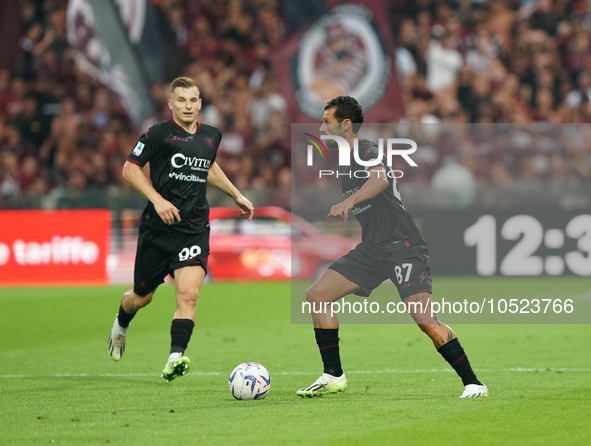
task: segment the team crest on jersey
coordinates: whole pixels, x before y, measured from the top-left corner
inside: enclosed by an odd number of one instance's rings
[[[205,142],[209,145],[208,146],[212,147],[213,145],[213,138],[206,137],[205,139],[204,137]]]
[[[145,144],[138,142],[134,148],[132,152],[132,154],[136,156],[140,156],[145,146]]]

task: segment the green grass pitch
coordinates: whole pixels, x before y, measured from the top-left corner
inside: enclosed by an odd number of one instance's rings
[[[465,401],[457,398],[463,389],[460,381],[434,349],[428,338],[412,325],[344,325],[341,329],[341,357],[350,383],[347,392],[316,399],[300,399],[294,391],[313,382],[322,370],[311,326],[290,324],[290,283],[213,283],[204,285],[198,306],[198,321],[187,353],[193,361],[189,375],[166,384],[159,375],[168,355],[170,322],[174,309],[174,288],[162,285],[150,306],[140,312],[131,325],[124,357],[117,364],[108,357],[106,342],[124,287],[0,289],[0,445],[229,445],[250,444],[352,445],[385,444],[416,445],[591,445],[590,325],[453,325],[480,379],[490,386],[490,397]],[[554,293],[564,298],[569,293],[591,293],[590,279],[566,277],[533,279],[471,278],[435,278],[436,293],[451,294],[480,292],[507,297]],[[227,382],[230,371],[243,361],[262,362],[273,378],[269,396],[263,401],[235,401],[229,392]]]

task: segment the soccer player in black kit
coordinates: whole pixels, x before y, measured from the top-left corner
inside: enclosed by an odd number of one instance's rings
[[[252,203],[233,186],[215,161],[217,149],[221,140],[221,130],[196,122],[201,105],[198,87],[192,79],[180,76],[171,83],[169,105],[173,118],[155,124],[140,137],[123,168],[123,177],[148,200],[140,225],[134,272],[134,287],[124,294],[107,343],[112,360],[119,361],[124,351],[128,327],[136,312],[150,303],[155,291],[169,273],[174,277],[177,307],[171,325],[171,346],[169,358],[162,373],[163,378],[170,381],[187,373],[191,362],[184,354],[193,331],[198,296],[206,274],[209,251],[209,207],[206,198],[206,183],[210,183],[234,199],[241,215],[246,215],[250,222],[254,212]],[[144,174],[141,167],[150,162],[150,181]]]
[[[422,331],[430,337],[436,349],[458,374],[465,386],[461,398],[488,396],[488,389],[477,378],[454,332],[431,312],[432,281],[430,276],[429,251],[414,221],[402,204],[396,179],[386,174],[391,170],[384,157],[381,164],[370,167],[362,166],[351,156],[351,166],[341,166],[339,174],[345,200],[331,207],[328,217],[347,219],[350,209],[362,227],[362,241],[354,249],[331,265],[309,289],[306,296],[311,305],[316,339],[324,366],[324,373],[311,385],[297,391],[297,395],[310,397],[345,391],[347,387],[347,380],[341,366],[338,335],[339,323],[337,316],[325,311],[315,313],[314,308],[326,308],[324,303],[333,302],[351,293],[366,297],[387,278],[397,286],[400,297],[405,302],[409,312]],[[324,134],[345,137],[351,149],[364,119],[361,106],[353,97],[340,96],[327,102],[320,131]],[[379,154],[376,144],[366,140],[359,140],[359,156],[362,161],[375,161]],[[327,146],[338,148],[336,141],[328,139]],[[369,171],[368,175],[350,175],[359,171]],[[409,305],[412,301],[420,305]]]

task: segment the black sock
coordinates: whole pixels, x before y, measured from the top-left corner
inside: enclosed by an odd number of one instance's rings
[[[128,327],[130,322],[134,317],[137,312],[137,311],[133,313],[126,313],[121,304],[119,309],[118,316],[118,322],[120,326],[124,328]]]
[[[173,319],[171,326],[171,346],[170,353],[184,353],[187,347],[192,334],[193,329],[195,324],[192,320],[188,319]]]
[[[464,385],[473,384],[483,385],[477,378],[472,369],[466,354],[465,353],[457,338],[456,338],[439,347],[438,351],[443,357],[453,368],[462,380]]]
[[[339,348],[339,344],[338,329],[327,329],[315,328],[315,333],[316,341],[318,345],[324,366],[324,373],[339,377],[344,373],[341,367]]]

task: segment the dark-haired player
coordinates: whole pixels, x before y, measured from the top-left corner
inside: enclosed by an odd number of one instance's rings
[[[430,337],[436,349],[453,368],[461,378],[465,388],[460,398],[486,396],[489,390],[475,376],[467,357],[454,332],[431,313],[432,280],[430,276],[429,251],[414,221],[402,204],[396,179],[388,177],[386,160],[370,168],[359,165],[352,156],[351,166],[341,166],[340,173],[342,190],[345,200],[333,206],[327,216],[347,220],[349,210],[353,211],[362,228],[362,241],[354,249],[334,263],[324,273],[309,289],[306,296],[312,308],[325,308],[323,303],[332,302],[351,293],[366,297],[387,278],[397,286],[401,298],[406,304],[408,310],[422,331]],[[298,395],[311,397],[344,391],[347,387],[347,380],[341,366],[338,335],[339,323],[338,318],[326,312],[313,312],[315,335],[324,366],[324,374],[311,385],[296,391]],[[347,140],[351,148],[364,119],[361,106],[353,97],[339,96],[326,104],[320,131],[324,134],[341,136]],[[359,143],[359,158],[364,161],[376,160],[379,153],[376,144],[362,139]],[[369,175],[350,175],[350,172],[369,170]],[[335,140],[327,140],[328,146],[337,147]],[[421,305],[409,305],[410,301]]]
[[[209,207],[206,198],[206,183],[210,183],[234,199],[241,215],[246,215],[250,221],[254,212],[252,203],[235,188],[215,162],[216,154],[221,138],[219,129],[196,122],[201,105],[198,87],[191,78],[181,77],[171,82],[169,106],[172,111],[172,118],[154,125],[140,137],[123,168],[123,177],[148,200],[140,225],[134,272],[134,287],[123,295],[118,314],[115,319],[108,342],[111,359],[119,361],[124,351],[128,327],[136,312],[150,303],[156,289],[169,273],[174,277],[177,306],[171,326],[171,344],[170,355],[161,376],[168,381],[185,374],[189,370],[190,360],[184,354],[191,336],[194,325],[197,299],[206,274],[209,251]],[[150,181],[142,171],[142,166],[150,162]]]

